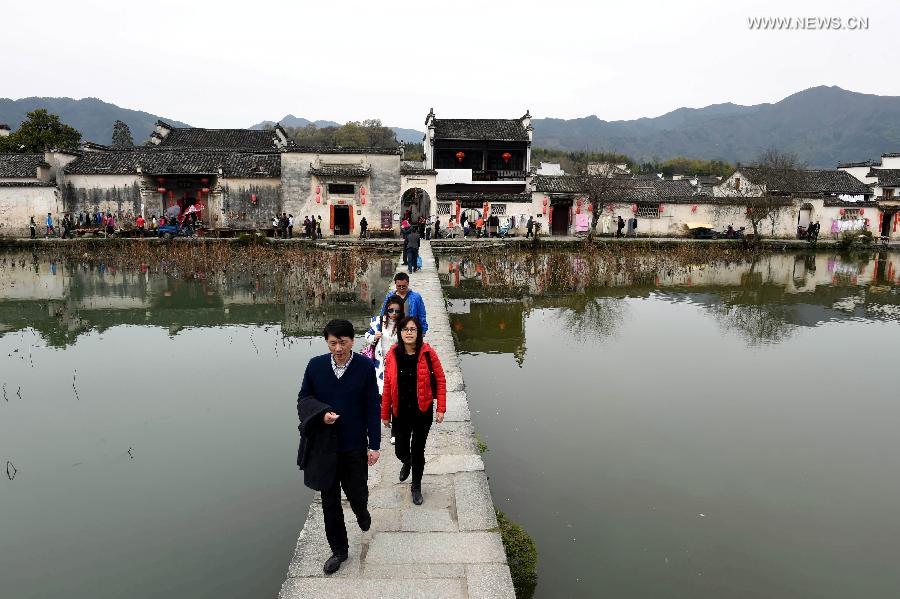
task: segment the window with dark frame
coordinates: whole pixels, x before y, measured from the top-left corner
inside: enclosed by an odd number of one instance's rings
[[[637,203],[637,210],[635,216],[638,218],[654,218],[658,219],[660,217],[659,204],[655,203]]]

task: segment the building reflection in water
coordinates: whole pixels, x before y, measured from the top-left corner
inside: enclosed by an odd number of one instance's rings
[[[532,310],[555,310],[560,324],[576,336],[611,337],[628,311],[628,298],[650,298],[670,302],[689,302],[703,307],[725,329],[739,333],[749,345],[777,343],[789,337],[797,329],[845,319],[900,320],[900,255],[883,251],[851,256],[824,253],[774,254],[740,262],[712,262],[704,264],[682,264],[652,255],[645,260],[611,261],[608,256],[593,257],[573,253],[553,252],[545,253],[494,253],[441,256],[438,262],[439,275],[448,300],[451,322],[460,352],[512,354],[520,367],[524,362],[526,347],[525,321]]]
[[[333,318],[348,318],[358,328],[366,327],[391,283],[396,261],[392,258],[361,259],[345,253],[322,252],[315,271],[298,268],[275,269],[262,275],[242,273],[235,269],[224,272],[193,273],[187,277],[152,271],[147,267],[124,269],[98,262],[48,260],[29,253],[6,253],[0,259],[0,334],[32,327],[51,345],[62,346],[73,343],[81,333],[124,324],[155,326],[167,329],[172,336],[187,327],[269,324],[279,325],[285,336],[318,336],[327,321]]]

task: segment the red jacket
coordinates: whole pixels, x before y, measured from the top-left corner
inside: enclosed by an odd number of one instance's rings
[[[446,413],[446,379],[441,363],[434,349],[428,343],[424,342],[418,358],[416,380],[418,404],[421,411],[426,412],[433,400],[429,367],[425,355],[430,354],[432,367],[437,385],[437,413]],[[381,414],[382,420],[387,420],[392,412],[394,416],[398,415],[399,406],[398,393],[398,370],[395,350],[396,344],[388,351],[385,362],[384,386],[383,390]]]

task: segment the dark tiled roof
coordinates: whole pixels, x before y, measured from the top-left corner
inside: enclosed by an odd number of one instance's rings
[[[695,191],[689,180],[679,180],[675,181],[656,178],[646,179],[616,177],[603,180],[606,184],[606,192],[613,200],[630,202],[641,201],[670,201],[677,198],[687,198],[695,196]],[[546,193],[562,193],[573,194],[586,193],[587,187],[585,179],[580,176],[535,176],[533,182],[535,191]]]
[[[400,155],[400,148],[382,148],[362,147],[358,148],[350,147],[334,147],[304,146],[292,145],[282,150],[286,153],[334,154],[367,154],[390,155]]]
[[[0,154],[0,178],[37,178],[37,170],[39,166],[50,167],[45,161],[43,154],[25,154],[9,153],[7,154]]]
[[[440,201],[453,201],[457,200],[464,201],[470,201],[475,200],[485,202],[532,202],[531,194],[526,192],[520,193],[505,193],[501,192],[497,193],[465,192],[437,192],[437,199]]]
[[[856,201],[858,202],[845,201],[835,198],[825,198],[822,204],[826,207],[839,207],[862,208],[878,208],[878,202],[873,200],[869,201]]]
[[[405,160],[401,162],[400,173],[403,175],[436,175],[437,171],[433,169],[425,169],[422,161],[411,161]]]
[[[886,186],[891,187],[900,185],[900,169],[871,169],[867,175],[869,177],[877,177],[877,185],[882,187]]]
[[[0,181],[0,187],[8,188],[15,187],[56,187],[56,183],[54,182],[35,181],[21,182],[6,182]]]
[[[276,143],[277,136],[275,132],[271,130],[231,129],[179,128],[172,128],[167,136],[163,137],[157,147],[164,148],[205,149],[227,149],[251,151],[271,151],[279,149]]]
[[[765,169],[757,167],[739,167],[738,171],[742,172],[753,184],[765,184],[768,192],[831,194],[837,193],[842,194],[859,195],[872,193],[870,188],[845,171],[835,170],[783,170]]]
[[[325,165],[320,167],[314,167],[310,169],[310,174],[320,177],[364,178],[370,176],[370,169],[366,167],[360,167],[348,165]]]
[[[225,177],[280,177],[280,155],[276,153],[245,153],[205,150],[188,151],[184,150],[139,149],[127,151],[99,152],[90,152],[66,166],[67,174],[136,174],[139,166],[144,175],[184,174],[217,174],[220,166]]]
[[[566,175],[560,176],[555,176],[537,175],[531,180],[535,191],[547,193],[583,193],[585,190],[584,182],[581,176],[570,176]]]
[[[870,159],[865,161],[855,162],[843,162],[838,164],[836,168],[843,168],[880,166],[880,162],[871,161]]]
[[[434,119],[435,139],[486,140],[521,141],[528,141],[528,134],[520,119]]]

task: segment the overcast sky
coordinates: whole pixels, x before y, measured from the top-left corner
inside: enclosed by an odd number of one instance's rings
[[[606,121],[656,116],[682,106],[697,107],[729,101],[744,105],[770,102],[815,85],[831,85],[878,95],[900,95],[900,78],[894,76],[900,52],[896,42],[900,3],[881,1],[752,2],[640,1],[599,2],[446,0],[431,8],[428,2],[332,0],[319,2],[168,0],[136,3],[89,0],[4,2],[0,48],[0,97],[54,96],[93,97],[204,127],[241,127],[287,115],[339,121],[381,118],[384,124],[421,129],[430,106],[441,117],[518,117],[528,108],[535,117],[571,118],[595,114]],[[752,16],[869,18],[868,31],[750,31],[747,20]]]

